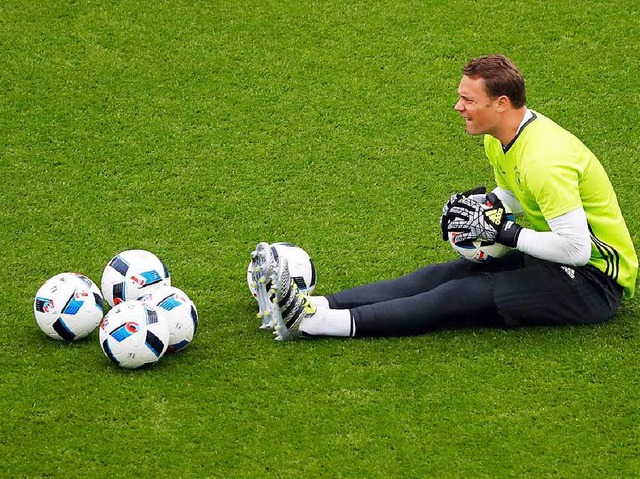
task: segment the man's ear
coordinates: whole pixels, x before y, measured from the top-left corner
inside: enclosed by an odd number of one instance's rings
[[[505,95],[501,95],[497,100],[497,111],[501,113],[505,111],[511,104],[511,100]]]

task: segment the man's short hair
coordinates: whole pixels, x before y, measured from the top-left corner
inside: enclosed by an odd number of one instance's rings
[[[499,53],[471,59],[463,69],[463,74],[471,78],[484,78],[487,92],[490,97],[495,98],[504,95],[508,97],[515,108],[522,108],[526,103],[526,92],[524,78],[522,74],[511,60],[503,55]]]

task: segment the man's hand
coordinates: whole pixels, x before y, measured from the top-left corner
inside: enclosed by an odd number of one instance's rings
[[[505,209],[502,203],[495,194],[490,193],[487,197],[487,203],[483,204],[467,197],[460,198],[453,203],[448,213],[450,219],[448,223],[448,231],[458,233],[453,240],[457,244],[467,241],[481,240],[498,242],[511,247],[516,247],[518,238],[522,227],[509,220]]]
[[[486,198],[486,188],[483,186],[479,186],[475,188],[465,191],[465,192],[452,195],[443,207],[440,222],[443,240],[448,240],[449,222],[451,218],[449,214],[450,210],[456,201],[464,197],[473,198],[474,200],[483,202]]]

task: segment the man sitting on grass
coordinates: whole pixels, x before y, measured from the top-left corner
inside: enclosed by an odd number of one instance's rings
[[[461,259],[445,263],[429,265],[402,277],[348,289],[328,296],[305,297],[290,278],[286,259],[275,255],[269,244],[260,243],[252,255],[252,274],[262,306],[259,314],[268,316],[277,341],[310,336],[356,337],[419,334],[441,327],[464,325],[490,325],[508,327],[543,325],[578,325],[600,323],[609,320],[619,307],[622,296],[633,296],[638,264],[636,253],[609,178],[595,155],[572,134],[541,114],[527,108],[524,79],[517,67],[504,55],[490,55],[471,60],[463,69],[455,109],[465,121],[466,131],[472,135],[484,135],[485,152],[493,168],[497,187],[488,194],[479,189],[453,195],[443,208],[441,223],[444,240],[450,232],[456,232],[455,242],[474,240],[494,241],[514,248],[503,257],[487,263],[474,263]],[[503,205],[507,205],[516,216],[526,216],[532,228],[527,228],[507,219]]]

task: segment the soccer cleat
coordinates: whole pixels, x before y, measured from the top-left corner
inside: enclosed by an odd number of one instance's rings
[[[259,310],[257,316],[261,321],[260,329],[273,329],[273,313],[277,310],[277,306],[272,302],[273,293],[272,288],[273,281],[277,265],[277,261],[272,248],[267,242],[260,242],[251,255],[251,262],[250,269],[252,282],[256,292],[257,296]]]
[[[274,339],[280,341],[292,340],[300,338],[302,334],[299,330],[302,320],[315,314],[316,308],[309,300],[307,296],[302,293],[296,283],[292,280],[289,271],[287,259],[281,256],[277,262],[277,274],[274,280],[275,299],[277,304],[273,315]]]

